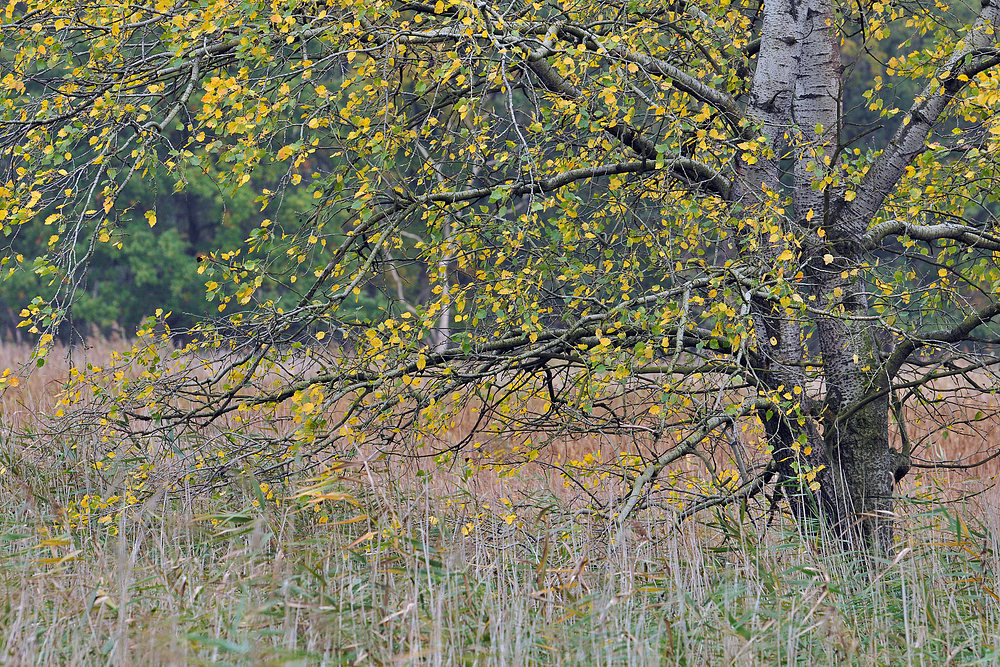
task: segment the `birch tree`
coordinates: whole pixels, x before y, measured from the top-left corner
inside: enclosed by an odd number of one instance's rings
[[[130,224],[156,226],[156,210],[118,197],[128,181],[162,169],[183,191],[188,173],[203,172],[231,191],[252,187],[267,218],[239,247],[212,249],[198,268],[220,317],[184,333],[178,350],[158,311],[140,330],[137,345],[106,364],[73,372],[58,414],[100,440],[150,458],[136,489],[155,479],[216,483],[237,466],[252,465],[264,476],[372,450],[391,456],[474,457],[480,466],[535,462],[547,443],[600,433],[622,444],[618,455],[557,464],[590,509],[622,520],[645,507],[667,506],[683,513],[774,490],[797,518],[816,519],[840,539],[891,544],[894,488],[914,462],[906,415],[939,399],[941,377],[981,393],[976,421],[990,418],[1000,240],[995,214],[1000,90],[996,0],[971,8],[901,2],[580,0],[492,3],[487,0],[138,3],[8,2],[0,46],[0,225],[13,241],[24,223],[41,220],[51,229],[34,260],[10,245],[3,269],[51,276],[51,292],[24,305],[22,326],[36,336],[41,360],[85,280],[88,257],[99,244],[128,244]],[[672,464],[699,455],[711,470],[721,450],[732,459],[733,475],[713,475],[694,496],[678,496],[668,482]],[[845,92],[851,86],[891,132],[851,127]],[[169,434],[195,466],[160,465],[149,451]],[[314,207],[294,211],[281,204],[292,190],[310,193]],[[276,184],[254,180],[262,165],[288,166]],[[588,491],[593,477],[616,480],[611,500]],[[378,315],[364,315],[356,304],[363,295],[380,295]],[[900,48],[883,62],[871,56],[891,35]]]

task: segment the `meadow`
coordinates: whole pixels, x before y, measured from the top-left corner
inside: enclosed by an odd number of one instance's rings
[[[65,367],[53,353],[51,362],[0,398],[4,423],[0,455],[0,657],[4,664],[378,664],[981,665],[1000,664],[1000,495],[994,485],[995,462],[977,469],[915,469],[900,488],[898,543],[891,557],[874,560],[826,547],[760,499],[709,510],[677,526],[667,512],[647,511],[618,531],[608,518],[579,513],[545,469],[528,466],[512,477],[470,470],[459,460],[448,468],[367,458],[269,486],[248,474],[211,493],[156,493],[136,504],[116,492],[112,461],[99,476],[87,458],[55,436],[31,435],[34,422],[50,406]],[[914,422],[914,437],[948,458],[977,460],[990,450],[991,422],[971,419],[974,428],[938,438],[931,421]],[[0,349],[0,365],[13,367],[28,351],[10,344]],[[598,444],[584,440],[558,455],[581,457]],[[97,344],[89,353],[97,359],[114,341]]]

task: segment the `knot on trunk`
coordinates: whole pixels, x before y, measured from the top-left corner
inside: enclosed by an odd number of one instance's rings
[[[896,483],[900,482],[902,478],[906,476],[911,468],[911,462],[909,454],[890,448],[890,470]]]

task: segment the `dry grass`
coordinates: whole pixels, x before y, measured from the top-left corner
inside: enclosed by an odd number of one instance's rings
[[[412,462],[391,472],[374,459],[331,471],[308,496],[297,497],[293,487],[264,488],[248,474],[214,495],[159,495],[136,505],[119,504],[95,514],[87,524],[69,528],[66,508],[87,497],[113,496],[116,473],[86,474],[58,442],[5,438],[0,448],[0,658],[6,664],[531,664],[996,664],[1000,657],[1000,492],[969,471],[924,471],[904,486],[897,557],[881,562],[827,552],[780,517],[768,529],[764,512],[735,508],[708,514],[677,529],[651,511],[617,534],[606,521],[572,514],[573,498],[550,473],[525,471],[517,478],[468,471],[460,458],[450,470]],[[1,399],[5,423],[22,425],[48,402],[64,368],[55,353],[48,365]],[[983,452],[993,422],[978,421],[976,429],[933,441],[949,459]],[[552,456],[569,459],[622,443],[589,439],[559,444]],[[3,347],[0,364],[13,366],[24,351]],[[915,440],[933,422],[913,422]],[[103,342],[89,352],[95,360],[107,351]]]
[[[327,479],[324,499],[312,505],[283,489],[262,500],[250,480],[214,497],[154,499],[119,514],[114,521],[66,532],[60,525],[59,507],[88,489],[50,462],[7,472],[0,478],[0,623],[5,629],[2,647],[11,664],[457,664],[845,664],[983,664],[997,661],[1000,632],[998,527],[959,521],[958,515],[928,506],[910,505],[901,527],[900,557],[872,565],[863,559],[827,554],[786,525],[763,530],[760,520],[744,520],[735,509],[673,531],[649,515],[615,536],[602,521],[582,521],[562,513],[559,501],[541,492],[514,507],[481,499],[459,477],[443,480],[452,492],[444,497],[431,487],[399,487],[384,469],[357,467]]]

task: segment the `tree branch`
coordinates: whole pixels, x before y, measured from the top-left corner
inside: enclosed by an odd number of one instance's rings
[[[633,482],[629,494],[621,501],[623,505],[617,513],[616,521],[621,525],[635,508],[639,505],[646,486],[654,481],[661,471],[669,464],[694,452],[698,443],[718,427],[735,422],[741,417],[756,411],[773,407],[771,401],[761,398],[744,402],[737,410],[731,413],[717,415],[706,419],[702,427],[697,429],[664,454],[646,466]]]
[[[947,239],[959,241],[973,247],[996,251],[1000,251],[1000,239],[979,229],[958,223],[946,223],[931,225],[917,225],[898,219],[894,219],[879,224],[872,228],[862,237],[861,242],[863,249],[869,251],[875,249],[883,239],[889,236],[908,236],[913,239],[924,241]]]
[[[977,21],[965,38],[966,47],[954,54],[939,69],[935,78],[919,94],[886,148],[862,182],[853,201],[843,203],[837,217],[859,235],[865,231],[853,228],[872,218],[898,183],[907,166],[920,154],[926,150],[926,140],[940,116],[955,96],[978,74],[1000,64],[1000,52],[991,46],[996,43],[995,28],[1000,25],[1000,0],[986,0]]]
[[[728,200],[732,188],[730,180],[709,166],[691,159],[677,156],[667,163],[672,173],[682,180],[692,185],[700,186],[712,193]],[[654,144],[642,135],[640,131],[628,124],[618,122],[603,129],[646,160],[657,160],[658,152]],[[540,57],[527,63],[529,69],[535,74],[548,90],[558,93],[569,99],[579,99],[582,95],[581,91],[567,81],[550,66],[547,61]]]
[[[627,62],[635,63],[648,74],[670,79],[671,86],[682,92],[689,94],[697,100],[709,105],[721,112],[726,118],[732,127],[738,128],[744,115],[742,108],[732,97],[707,85],[676,67],[662,60],[643,53],[625,50],[619,47],[609,53]]]
[[[1000,313],[1000,302],[993,302],[969,315],[953,328],[933,331],[909,338],[898,346],[889,357],[886,363],[885,378],[889,379],[893,378],[912,353],[922,347],[929,344],[954,343],[961,341],[976,328],[990,321]]]

